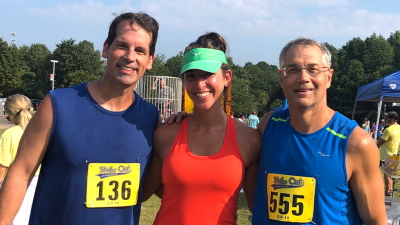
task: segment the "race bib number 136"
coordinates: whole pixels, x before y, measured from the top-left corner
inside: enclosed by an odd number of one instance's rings
[[[315,188],[316,182],[315,178],[296,176],[277,174],[269,173],[267,179],[268,207],[269,219],[288,222],[306,223],[312,221],[314,206]]]
[[[88,166],[86,198],[86,206],[89,208],[112,207],[119,207],[132,206],[137,204],[138,192],[140,180],[140,163],[90,163]]]

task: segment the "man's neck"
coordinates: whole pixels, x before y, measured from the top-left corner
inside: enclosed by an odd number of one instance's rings
[[[126,86],[119,84],[112,84],[109,82],[105,81],[103,76],[103,78],[87,84],[89,92],[95,101],[104,108],[110,111],[116,111],[114,112],[122,111],[126,110],[135,100],[135,96],[133,93],[134,88],[136,84],[130,86]]]
[[[335,113],[335,111],[325,105],[325,106],[312,109],[308,110],[299,110],[289,107],[290,119],[292,127],[297,131],[301,133],[312,133],[317,131],[321,129],[329,123]]]

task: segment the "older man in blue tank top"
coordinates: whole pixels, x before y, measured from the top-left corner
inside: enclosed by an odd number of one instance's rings
[[[263,135],[263,139],[254,206],[253,224],[349,224],[353,225],[370,224],[386,224],[383,183],[379,168],[379,152],[371,136],[355,123],[327,106],[327,90],[331,84],[333,71],[330,67],[331,61],[331,54],[324,44],[305,38],[299,38],[288,43],[283,49],[280,55],[280,83],[289,104],[289,109],[267,113],[257,127]]]
[[[21,140],[17,157],[8,172],[0,192],[0,224],[11,224],[22,202],[26,189],[39,165],[42,164],[30,219],[30,225],[70,225],[107,224],[130,225],[138,224],[141,205],[141,188],[152,146],[154,129],[160,124],[159,113],[156,107],[146,102],[134,92],[135,86],[146,70],[151,70],[158,33],[158,22],[144,13],[125,13],[116,17],[111,24],[108,36],[104,43],[102,56],[107,59],[107,70],[104,76],[99,80],[63,89],[56,89],[46,96],[26,130]]]

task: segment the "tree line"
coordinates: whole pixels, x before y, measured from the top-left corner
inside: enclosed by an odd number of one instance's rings
[[[6,97],[16,93],[23,94],[31,98],[43,98],[51,88],[49,77],[52,72],[52,64],[50,60],[59,60],[56,65],[55,88],[62,88],[88,81],[99,79],[105,72],[106,67],[99,51],[94,49],[93,43],[85,40],[78,43],[72,39],[61,41],[52,53],[44,44],[34,44],[27,46],[16,47],[7,43],[0,37],[0,96]],[[332,109],[336,110],[350,118],[353,110],[357,89],[361,86],[400,70],[400,31],[395,31],[388,39],[374,33],[364,40],[358,37],[350,40],[340,48],[336,48],[328,43],[325,43],[332,55],[332,67],[335,71],[333,76],[332,85],[328,90],[328,104]],[[255,110],[261,116],[273,108],[282,105],[284,97],[279,80],[278,67],[261,61],[256,64],[248,62],[243,66],[234,63],[232,58],[228,57],[227,61],[233,73],[232,109],[237,117],[242,113],[249,113]],[[163,54],[156,54],[152,70],[146,71],[145,75],[171,76],[175,77],[179,76],[184,52],[180,52],[176,55],[168,58]],[[376,121],[376,103],[366,102],[358,102],[354,118],[359,122],[365,117],[369,118],[372,122]],[[386,110],[398,110],[388,104]]]

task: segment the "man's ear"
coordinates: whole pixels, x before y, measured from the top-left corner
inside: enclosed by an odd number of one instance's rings
[[[150,57],[149,60],[148,64],[146,68],[147,70],[151,70],[152,68],[152,64],[154,60],[155,56],[154,52]]]
[[[329,88],[331,86],[333,73],[334,71],[334,69],[329,69],[327,79],[327,88]]]
[[[108,52],[108,46],[109,48],[108,44],[107,40],[106,40],[103,45],[102,57],[105,58],[107,58]]]

